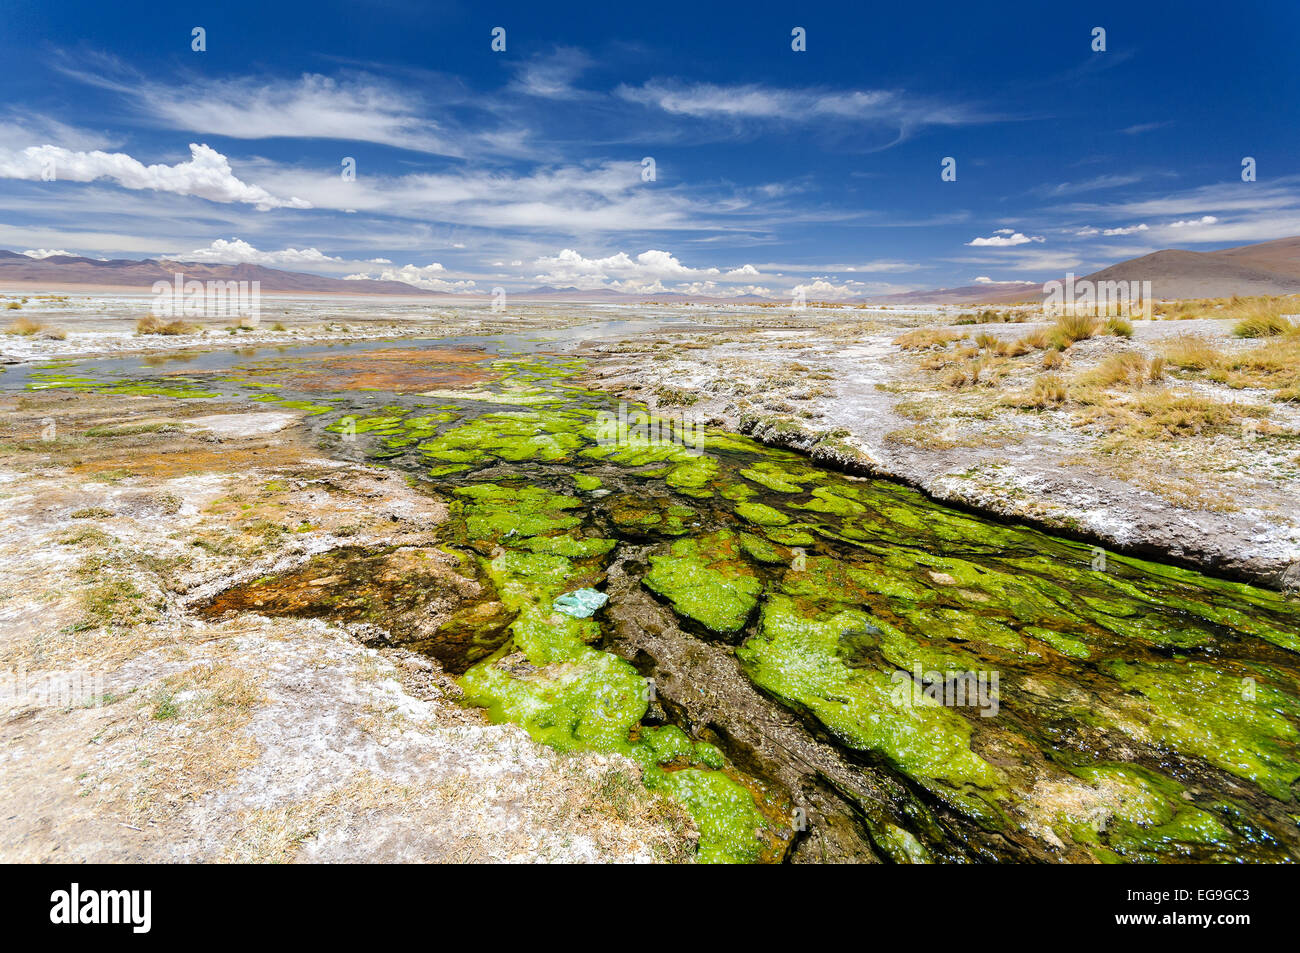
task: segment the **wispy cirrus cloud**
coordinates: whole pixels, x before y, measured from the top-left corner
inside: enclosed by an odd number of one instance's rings
[[[87,84],[117,93],[134,107],[135,119],[144,124],[246,140],[285,138],[339,140],[373,143],[437,155],[460,157],[486,150],[508,154],[522,148],[523,132],[482,121],[477,129],[466,130],[451,123],[446,106],[466,100],[467,91],[449,82],[436,103],[430,102],[424,94],[363,72],[333,76],[306,72],[294,78],[252,75],[216,80],[207,77],[158,82],[132,72],[111,59],[101,58],[102,71],[68,68],[63,72]]]
[[[835,121],[883,126],[897,131],[897,142],[926,126],[955,126],[1000,121],[1006,118],[982,111],[968,104],[911,94],[901,90],[842,90],[818,88],[784,88],[754,84],[724,85],[709,83],[686,83],[674,80],[653,80],[638,86],[620,85],[614,93],[621,98],[673,115],[705,119],[728,119],[738,121],[779,121],[805,123]]]
[[[551,53],[535,57],[525,62],[519,69],[511,88],[530,96],[551,99],[571,99],[586,95],[584,91],[576,89],[574,83],[581,74],[593,64],[592,60],[584,51],[570,47],[559,47]]]

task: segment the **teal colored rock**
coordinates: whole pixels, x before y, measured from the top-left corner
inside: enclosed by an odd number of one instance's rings
[[[608,601],[608,595],[595,589],[585,588],[563,594],[554,601],[553,608],[557,611],[575,618],[589,618]]]

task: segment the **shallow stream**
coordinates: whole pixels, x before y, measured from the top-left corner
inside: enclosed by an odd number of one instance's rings
[[[681,802],[697,821],[702,861],[1287,861],[1300,859],[1300,606],[1270,591],[1120,554],[952,510],[898,484],[839,474],[735,434],[647,416],[582,386],[583,365],[562,351],[588,328],[533,337],[342,345],[272,353],[212,352],[173,360],[128,358],[12,368],[0,377],[1,388],[65,388],[203,398],[230,395],[304,410],[325,452],[403,470],[454,504],[436,554],[355,547],[320,556],[298,571],[226,591],[210,606],[365,620],[435,658],[458,677],[467,702],[559,749],[622,753],[640,764],[646,786]],[[597,589],[609,599],[588,619],[567,613],[560,595]]]

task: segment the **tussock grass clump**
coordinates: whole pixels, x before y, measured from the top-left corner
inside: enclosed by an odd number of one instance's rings
[[[1099,366],[1083,376],[1080,381],[1086,385],[1105,387],[1121,385],[1131,387],[1139,387],[1150,379],[1150,371],[1148,363],[1141,355],[1132,351],[1107,357]]]
[[[1060,351],[1051,349],[1045,351],[1041,362],[1043,369],[1048,370],[1058,369],[1064,365],[1065,360]]]
[[[1139,418],[1127,428],[1133,435],[1156,439],[1171,439],[1202,434],[1209,431],[1224,429],[1232,424],[1239,415],[1236,405],[1219,402],[1201,395],[1159,390],[1143,395],[1130,406]]]
[[[1238,321],[1233,328],[1233,334],[1240,338],[1253,338],[1272,337],[1288,333],[1297,327],[1286,318],[1277,313],[1261,312]]]
[[[1239,321],[1266,320],[1284,314],[1300,311],[1300,296],[1262,296],[1238,296],[1204,299],[1188,299],[1162,303],[1160,314],[1162,318],[1180,320],[1206,318],[1221,319],[1235,319]]]
[[[1300,328],[1281,337],[1232,356],[1222,358],[1216,367],[1211,370],[1210,377],[1234,388],[1258,387],[1275,391],[1275,399],[1285,401],[1300,401]]]
[[[1047,332],[1043,330],[1036,330],[1023,335],[1016,343],[1023,346],[1028,349],[1041,350],[1048,349],[1051,345],[1050,337]]]
[[[1165,360],[1174,367],[1192,370],[1204,370],[1217,366],[1223,355],[1216,345],[1203,336],[1188,334],[1181,334],[1164,342],[1162,349]]]
[[[1093,337],[1102,325],[1100,321],[1095,315],[1074,313],[1066,313],[1058,316],[1050,336],[1052,345],[1059,350],[1064,350],[1079,341]]]
[[[11,301],[7,303],[6,308],[10,310],[16,310],[21,309],[22,306],[20,302],[15,301]]]
[[[190,333],[196,329],[182,320],[176,320],[164,323],[152,313],[138,320],[136,327],[136,333],[142,335],[152,334],[157,335],[180,335]]]
[[[1069,388],[1064,378],[1056,374],[1043,374],[1036,378],[1028,390],[1004,396],[999,402],[1003,406],[1015,407],[1025,410],[1041,410],[1062,407],[1070,397]]]
[[[1068,388],[1066,382],[1059,375],[1051,374],[1044,374],[1036,379],[1030,392],[1029,399],[1032,406],[1043,408],[1062,405],[1068,398]]]
[[[1105,324],[1104,329],[1107,334],[1127,338],[1131,338],[1133,333],[1133,327],[1131,322],[1127,319],[1121,316],[1115,316],[1108,319]]]
[[[1022,323],[1028,321],[1028,313],[1023,310],[1011,309],[1007,310],[985,309],[978,312],[961,313],[953,323],[959,325],[964,325],[990,323]]]
[[[919,328],[905,333],[894,339],[892,343],[906,350],[921,350],[947,346],[951,342],[965,338],[966,334],[940,328]]]
[[[30,336],[44,329],[42,324],[24,317],[11,322],[7,329],[8,334],[20,336]]]
[[[1007,340],[983,331],[975,339],[976,346],[992,355],[1007,357],[1016,357],[1028,353],[1032,348],[1022,340]]]
[[[987,356],[975,357],[964,361],[947,372],[942,379],[944,385],[951,388],[958,388],[982,384],[993,385],[1005,375],[1005,367],[997,359]]]

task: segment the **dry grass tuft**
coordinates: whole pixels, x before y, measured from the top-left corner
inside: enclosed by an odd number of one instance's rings
[[[1252,338],[1271,337],[1289,333],[1297,327],[1279,313],[1267,312],[1262,312],[1242,319],[1233,326],[1233,334],[1240,338]]]
[[[1203,336],[1187,334],[1181,334],[1164,342],[1162,349],[1165,360],[1174,367],[1192,370],[1204,370],[1217,366],[1223,355],[1215,344]]]
[[[1086,385],[1105,387],[1121,386],[1138,387],[1153,379],[1150,366],[1142,356],[1133,351],[1109,356],[1097,367],[1082,377],[1080,382]]]
[[[1036,379],[1030,394],[1030,401],[1034,407],[1044,408],[1063,404],[1068,399],[1068,389],[1066,383],[1059,375],[1051,374],[1044,374]]]
[[[152,334],[159,335],[180,335],[193,332],[196,328],[180,320],[164,323],[152,313],[138,320],[136,327],[136,333],[142,335]]]
[[[1066,313],[1058,316],[1051,334],[1052,345],[1061,351],[1077,342],[1093,337],[1101,326],[1100,320],[1091,314]]]
[[[1063,378],[1055,374],[1044,374],[1036,378],[1029,391],[1004,397],[1001,402],[1004,406],[1010,406],[1028,410],[1040,410],[1063,406],[1069,398],[1068,386]]]
[[[1133,327],[1131,322],[1126,318],[1119,316],[1109,317],[1105,324],[1104,329],[1107,334],[1127,338],[1131,338],[1133,333]]]
[[[964,338],[966,334],[945,329],[921,328],[903,334],[893,340],[894,344],[906,350],[921,350],[947,346],[951,342]]]
[[[8,334],[20,336],[30,336],[42,330],[43,326],[39,323],[27,318],[23,317],[17,319],[10,324],[7,329]]]

